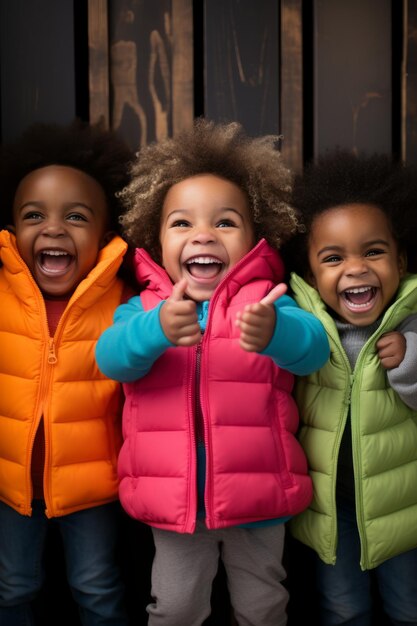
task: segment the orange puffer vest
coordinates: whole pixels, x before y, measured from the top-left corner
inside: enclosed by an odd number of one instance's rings
[[[128,246],[117,236],[100,252],[96,266],[78,286],[60,320],[54,337],[50,338],[44,300],[27,267],[19,255],[14,235],[0,231],[0,254],[3,265],[0,269],[0,499],[23,515],[31,515],[32,488],[31,483],[31,457],[35,434],[43,415],[45,438],[44,493],[47,517],[60,516],[117,499],[117,457],[121,443],[120,421],[121,397],[120,385],[101,374],[95,362],[94,351],[97,338],[112,322],[114,310],[121,301],[124,285],[116,275]]]

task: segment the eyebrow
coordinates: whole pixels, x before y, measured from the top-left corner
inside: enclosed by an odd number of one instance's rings
[[[220,206],[219,211],[224,212],[232,212],[242,218],[243,217],[242,213],[237,210],[237,209],[230,207],[221,207]],[[176,213],[185,214],[189,213],[192,211],[189,209],[184,209],[175,209],[169,213],[166,217],[170,217],[176,214]]]
[[[77,207],[81,207],[84,208],[93,214],[94,214],[93,208],[86,204],[80,201],[76,201],[74,202],[68,202],[63,205],[65,209],[69,209]],[[38,208],[43,208],[45,205],[45,203],[40,201],[32,201],[30,200],[15,208],[16,210],[21,211],[27,207],[32,206]]]
[[[329,245],[322,248],[317,252],[317,256],[327,252],[338,252],[344,250],[343,246],[335,245]],[[363,242],[363,247],[367,248],[372,246],[381,245],[389,246],[389,242],[383,238],[374,240]]]

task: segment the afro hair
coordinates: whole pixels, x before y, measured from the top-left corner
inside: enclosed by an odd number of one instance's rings
[[[415,168],[398,161],[385,154],[355,154],[346,150],[337,149],[326,153],[307,165],[302,173],[298,174],[294,179],[292,201],[304,230],[291,240],[283,251],[288,269],[305,276],[308,269],[308,239],[313,221],[322,213],[332,208],[349,204],[368,204],[380,208],[388,218],[393,234],[401,250],[407,253],[409,271],[415,271],[416,259],[417,213],[417,173]]]
[[[132,246],[145,248],[156,261],[160,262],[160,246],[159,241],[160,219],[165,196],[171,187],[185,179],[201,174],[211,174],[234,182],[248,196],[256,239],[266,238],[275,249],[297,232],[298,224],[295,213],[289,203],[292,178],[290,172],[284,165],[276,145],[279,138],[275,136],[249,138],[239,123],[218,124],[199,117],[191,128],[183,131],[173,138],[149,145],[139,152],[131,170],[131,182],[120,194],[126,204],[126,212],[121,218],[124,235]]]
[[[23,178],[32,171],[50,165],[60,165],[76,168],[91,176],[101,185],[107,198],[110,222],[112,230],[120,230],[119,217],[123,209],[121,202],[116,193],[128,183],[130,165],[135,156],[126,143],[112,131],[105,130],[101,124],[91,125],[78,119],[67,125],[36,123],[29,127],[15,142],[2,146],[0,153],[0,206],[2,227],[13,223],[12,208],[17,187]]]

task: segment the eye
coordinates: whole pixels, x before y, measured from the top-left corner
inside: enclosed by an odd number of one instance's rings
[[[229,227],[232,228],[236,227],[236,223],[233,221],[229,219],[223,219],[217,223],[217,227],[220,228],[225,228]]]
[[[22,215],[22,219],[28,221],[36,221],[40,220],[44,217],[43,216],[40,212],[36,211],[28,211],[28,212]]]
[[[376,248],[375,249],[371,249],[366,252],[366,256],[370,257],[377,256],[385,254],[385,250]]]
[[[86,217],[84,215],[77,213],[71,213],[65,218],[70,221],[81,222],[86,222],[88,221]]]
[[[187,220],[181,219],[175,221],[171,224],[170,228],[186,228],[190,226],[190,224]]]
[[[342,261],[342,257],[341,256],[336,254],[332,254],[322,259],[322,263],[326,263],[330,264],[334,263],[334,264]]]

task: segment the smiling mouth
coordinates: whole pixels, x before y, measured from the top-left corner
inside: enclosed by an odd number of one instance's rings
[[[65,251],[59,250],[42,250],[38,256],[38,263],[41,270],[47,273],[56,274],[64,272],[68,269],[72,262],[74,257]]]
[[[371,308],[376,298],[377,290],[375,287],[368,286],[364,287],[361,287],[349,289],[342,292],[342,296],[348,308],[352,310],[359,311]]]
[[[218,258],[210,256],[198,256],[190,259],[185,263],[187,270],[192,277],[196,279],[212,279],[217,277],[221,272],[224,266],[223,262],[218,259]]]

